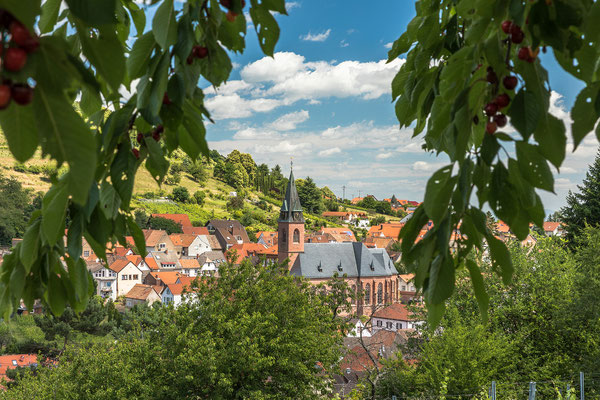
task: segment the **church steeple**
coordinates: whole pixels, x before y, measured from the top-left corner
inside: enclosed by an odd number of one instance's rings
[[[282,204],[278,221],[278,259],[280,263],[289,260],[289,265],[290,270],[299,254],[304,252],[304,219],[301,205],[292,169],[291,170],[286,192]]]
[[[293,171],[291,170],[285,195],[281,208],[280,213],[279,222],[300,222],[304,223],[303,213],[294,178]]]

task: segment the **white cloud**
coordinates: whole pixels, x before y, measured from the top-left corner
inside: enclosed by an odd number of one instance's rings
[[[343,47],[348,47],[349,45],[348,41],[347,43],[346,40],[341,40],[340,43],[340,47],[345,48]]]
[[[297,112],[293,112],[283,115],[268,125],[271,128],[277,131],[287,131],[296,129],[297,125],[309,119],[309,114],[307,110],[302,110]]]
[[[397,59],[388,64],[385,60],[374,62],[345,61],[338,63],[331,61],[323,61],[309,62],[302,56],[292,52],[277,52],[273,58],[265,57],[243,67],[240,72],[241,80],[232,80],[223,85],[215,92],[210,89],[206,90],[207,95],[206,106],[215,119],[238,118],[248,117],[257,112],[266,112],[280,106],[291,105],[298,101],[306,101],[310,104],[317,104],[323,99],[333,97],[341,98],[356,97],[366,100],[375,99],[390,92],[390,83],[405,59]]]
[[[327,30],[321,33],[317,34],[312,34],[312,32],[310,32],[304,36],[300,36],[300,39],[306,41],[320,42],[324,42],[329,36],[331,32],[331,29],[327,29]]]
[[[381,153],[377,154],[375,158],[379,160],[387,159],[393,156],[393,153],[391,152],[379,152]]]
[[[393,42],[389,42],[389,43],[384,44],[384,47],[387,49],[391,49],[393,45]]]
[[[320,151],[318,154],[319,156],[324,157],[333,155],[341,153],[341,149],[338,147],[333,147],[335,148],[331,148],[324,150]]]
[[[436,162],[417,161],[413,163],[412,168],[415,171],[424,171],[428,172],[437,170],[445,165],[447,165],[446,163]]]
[[[287,11],[292,10],[292,9],[301,7],[301,3],[299,2],[293,1],[291,2],[286,2],[285,5]]]

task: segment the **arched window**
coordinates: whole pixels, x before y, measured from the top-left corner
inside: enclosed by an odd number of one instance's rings
[[[286,230],[284,228],[282,231],[282,242],[284,242],[284,244],[287,240],[286,234]]]
[[[300,234],[299,229],[295,229],[293,235],[293,243],[299,243],[300,241]]]
[[[350,299],[351,302],[357,301],[356,298],[356,285],[353,284],[351,287],[351,291],[352,295],[354,298],[355,299]]]
[[[389,303],[389,285],[388,281],[385,281],[385,290],[384,301],[386,304]]]
[[[379,282],[377,289],[377,304],[382,304],[383,298],[383,285],[380,283]]]
[[[365,293],[365,304],[370,304],[371,294],[371,287],[369,283],[366,284]]]
[[[394,288],[394,283],[392,280],[391,285],[391,300],[393,303],[396,299]]]

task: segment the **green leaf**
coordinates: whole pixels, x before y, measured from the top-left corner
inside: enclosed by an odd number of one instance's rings
[[[160,45],[163,50],[167,51],[169,47],[175,44],[177,39],[177,25],[175,16],[175,12],[173,4],[173,0],[164,0],[158,8],[152,22],[152,29],[156,42]]]
[[[71,221],[68,229],[67,240],[67,250],[69,255],[72,259],[76,259],[81,257],[83,249],[82,244],[82,240],[85,222],[85,216],[83,210],[75,207],[71,207],[70,212]]]
[[[127,220],[126,218],[128,228],[133,237],[135,244],[139,254],[143,257],[145,257],[147,253],[146,250],[145,238],[143,232],[137,224],[132,216],[127,216]]]
[[[17,161],[24,162],[32,157],[38,145],[38,134],[36,128],[32,105],[23,106],[19,105],[12,101],[10,106],[6,109],[0,112],[0,125],[8,143],[9,149]]]
[[[430,329],[434,330],[439,324],[444,314],[445,308],[445,303],[436,304],[432,303],[426,303],[427,307],[427,318]]]
[[[48,33],[52,31],[57,21],[60,7],[61,3],[61,0],[46,0],[41,8],[41,15],[38,24],[39,29],[41,34]]]
[[[240,53],[244,50],[245,46],[246,24],[245,18],[240,14],[233,22],[225,21],[220,25],[219,32],[219,39],[224,46],[230,50]]]
[[[387,61],[388,63],[392,61],[402,54],[406,53],[410,48],[413,42],[411,36],[405,31],[398,39],[394,41],[391,48],[388,53],[388,57]]]
[[[13,268],[10,278],[10,288],[12,295],[15,299],[20,300],[25,284],[26,271],[24,267],[20,263],[16,263]]]
[[[29,273],[33,264],[37,260],[40,243],[40,227],[41,221],[38,217],[27,229],[23,238],[23,240],[20,246],[19,257],[27,273]]]
[[[157,182],[157,183],[161,183],[168,170],[169,164],[165,158],[163,150],[159,143],[155,141],[151,137],[144,139],[148,150],[149,156],[146,162],[146,167],[152,176]]]
[[[433,220],[434,224],[438,224],[444,217],[447,213],[449,208],[449,202],[456,179],[451,177],[453,164],[451,164],[436,171],[428,181],[424,198],[424,207],[428,216]]]
[[[115,219],[119,211],[121,200],[117,192],[113,186],[106,180],[102,182],[100,190],[100,206],[105,216],[109,221]]]
[[[147,32],[141,37],[137,39],[134,43],[126,63],[129,79],[133,80],[143,75],[144,70],[147,68],[152,52],[156,43],[153,35],[151,32]]]
[[[67,205],[68,201],[68,189],[64,180],[51,187],[42,200],[42,230],[47,242],[51,245],[55,245],[60,237],[64,234],[63,229],[64,229]]]
[[[69,259],[67,263],[70,280],[73,285],[76,300],[75,304],[71,304],[77,313],[85,310],[85,305],[87,304],[88,296],[88,272],[85,261],[79,257],[76,261]]]
[[[564,122],[551,114],[547,114],[546,118],[542,118],[537,128],[534,133],[534,137],[539,146],[539,150],[540,154],[550,161],[556,168],[559,168],[565,158],[567,141]]]
[[[279,27],[275,19],[267,7],[264,7],[264,3],[259,4],[253,1],[250,10],[250,15],[257,34],[259,39],[259,44],[264,54],[269,56],[273,56],[275,44],[277,43],[279,37],[280,31]]]
[[[522,88],[517,94],[513,100],[509,112],[511,124],[516,128],[524,139],[527,139],[535,130],[538,124],[542,110],[534,94]]]
[[[439,254],[431,264],[430,275],[427,287],[424,293],[429,304],[438,304],[443,303],[446,299],[450,297],[454,289],[455,279],[455,269],[452,257],[448,254]]]
[[[152,78],[151,82],[144,78],[141,79],[138,88],[139,95],[137,101],[137,106],[142,116],[150,123],[157,124],[160,122],[158,115],[163,102],[164,95],[167,89],[168,81],[168,72],[170,60],[169,52],[165,52],[161,57]]]
[[[508,284],[511,282],[512,276],[514,270],[508,249],[502,241],[496,238],[491,234],[489,234],[485,237],[488,243],[493,266],[502,278],[504,284]]]
[[[125,59],[123,47],[114,30],[110,29],[99,29],[100,33],[98,38],[91,38],[87,30],[80,25],[77,28],[84,56],[90,61],[99,73],[108,83],[114,91],[118,90],[122,82],[125,72]]]
[[[208,43],[209,47],[209,56],[199,61],[201,68],[202,75],[213,85],[218,86],[222,83],[227,80],[231,72],[232,68],[231,60],[225,50],[218,44]],[[186,82],[187,86],[192,82]],[[196,82],[193,83],[195,87]]]
[[[88,194],[88,190],[93,180],[96,167],[96,143],[90,129],[74,110],[69,101],[62,93],[50,92],[40,83],[36,88],[36,93],[33,103],[37,127],[42,139],[42,149],[44,154],[49,154],[56,159],[59,165],[66,161],[70,167],[68,172],[69,190],[75,202],[81,204],[85,204]]]
[[[517,158],[521,172],[524,178],[535,187],[537,187],[552,192],[554,191],[554,181],[552,173],[545,158],[538,152],[538,147],[524,142],[516,142],[516,148]]]
[[[72,14],[76,16],[86,23],[87,26],[99,27],[103,25],[112,24],[116,22],[115,13],[115,0],[66,0],[67,3]]]
[[[466,265],[470,275],[473,287],[478,304],[484,323],[487,323],[488,317],[489,297],[485,289],[483,278],[480,270],[476,263],[470,259],[466,259]]]
[[[56,275],[56,273],[51,273],[48,284],[48,289],[45,294],[45,299],[54,315],[58,316],[62,315],[66,305],[66,300],[67,296],[65,288],[61,278]]]
[[[571,116],[573,121],[572,128],[572,132],[574,144],[574,149],[578,146],[588,133],[592,132],[598,118],[598,114],[595,109],[594,104],[598,95],[600,84],[596,83],[592,85],[584,87],[578,95],[571,111]]]
[[[19,21],[23,24],[31,31],[33,31],[34,23],[41,10],[41,0],[3,0],[0,7],[8,11]]]

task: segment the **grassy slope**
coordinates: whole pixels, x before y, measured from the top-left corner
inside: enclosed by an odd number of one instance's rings
[[[133,201],[132,205],[136,208],[142,208],[148,213],[187,213],[192,221],[202,225],[212,218],[240,218],[242,211],[232,212],[228,211],[226,206],[229,193],[236,190],[228,185],[211,177],[203,187],[193,180],[185,173],[181,173],[181,182],[177,185],[168,185],[163,183],[161,188],[143,166],[137,173],[134,191],[134,195],[140,195],[147,192],[157,192],[162,189],[166,194],[170,194],[175,186],[182,186],[187,188],[191,195],[198,190],[205,191],[205,204],[201,206],[190,204],[181,204],[145,201],[139,198]],[[44,174],[35,174],[28,172],[19,172],[12,169],[16,163],[7,146],[4,136],[0,134],[0,170],[2,174],[16,178],[26,188],[31,189],[35,192],[49,190],[50,184],[44,178]],[[251,211],[254,221],[252,225],[254,231],[275,229],[279,205],[279,201],[274,199],[266,199],[272,208],[267,211],[259,209],[252,202],[259,200],[259,195],[250,190],[247,196],[251,202],[246,202],[245,208]],[[48,165],[51,161],[41,158],[41,152],[38,151],[32,159],[26,163],[26,166],[41,166]],[[324,220],[316,216],[307,216],[308,221]],[[335,226],[329,222],[327,226]]]

